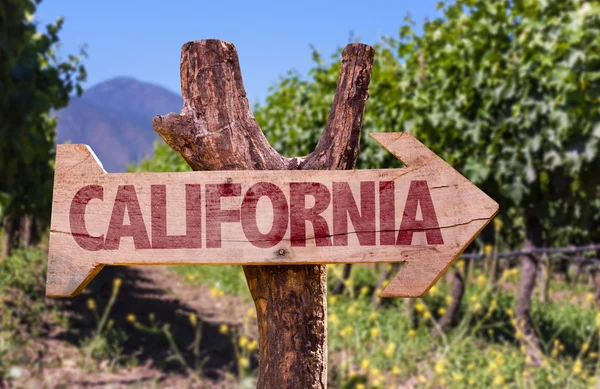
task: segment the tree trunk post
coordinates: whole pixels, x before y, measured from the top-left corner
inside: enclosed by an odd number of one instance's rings
[[[541,352],[540,341],[533,325],[531,317],[532,298],[536,284],[538,269],[538,256],[534,253],[530,253],[522,256],[521,261],[521,274],[518,287],[515,314],[517,324],[517,328],[520,333],[519,341],[525,347],[530,365],[535,366],[539,366],[542,362],[543,358]],[[526,223],[526,236],[524,244],[524,249],[542,248],[542,227],[537,217],[532,216],[528,216]]]
[[[439,322],[440,328],[443,332],[447,332],[455,321],[459,312],[462,300],[465,290],[465,282],[463,277],[459,268],[455,268],[453,274],[452,286],[452,290],[451,295],[452,299],[446,310],[445,314],[442,317]]]
[[[2,228],[3,232],[2,237],[2,251],[0,259],[4,259],[11,255],[14,250],[19,244],[19,218],[14,216],[10,214],[8,214],[3,217],[2,222]]]
[[[346,287],[346,281],[350,278],[352,266],[352,264],[344,264],[343,269],[342,278],[337,280],[336,283],[332,289],[332,294],[341,294],[344,290]]]
[[[237,52],[233,44],[218,40],[201,40],[183,44],[180,65],[183,106],[180,114],[171,113],[153,118],[154,129],[174,149],[179,152],[194,170],[320,170],[353,169],[358,154],[364,109],[367,98],[374,52],[370,46],[359,44],[347,45],[343,52],[341,69],[334,100],[325,129],[314,151],[306,157],[286,158],[277,153],[269,144],[252,114],[243,84]],[[257,309],[259,336],[259,355],[258,388],[327,388],[327,334],[326,273],[324,265],[287,265],[283,266],[244,266],[244,272]]]

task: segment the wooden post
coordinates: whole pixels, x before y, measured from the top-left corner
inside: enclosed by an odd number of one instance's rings
[[[174,149],[180,153],[194,170],[318,170],[353,169],[358,154],[364,109],[367,98],[374,53],[373,47],[361,44],[351,44],[345,48],[335,96],[326,127],[314,151],[306,157],[287,158],[277,153],[269,144],[252,114],[243,84],[237,52],[233,44],[218,40],[202,40],[183,44],[180,64],[183,107],[180,115],[171,113],[153,118],[154,129]],[[289,265],[285,266],[245,266],[244,270],[250,291],[256,304],[259,330],[259,357],[258,388],[327,388],[327,329],[326,274],[325,265]]]

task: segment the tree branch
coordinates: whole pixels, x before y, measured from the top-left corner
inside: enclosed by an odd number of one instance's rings
[[[302,170],[323,170],[327,169],[346,170],[354,167],[360,148],[360,139],[362,128],[362,120],[366,103],[374,56],[374,49],[368,45],[360,44],[351,44],[346,46],[342,54],[342,63],[333,104],[330,111],[326,127],[314,151],[306,157],[301,165]]]

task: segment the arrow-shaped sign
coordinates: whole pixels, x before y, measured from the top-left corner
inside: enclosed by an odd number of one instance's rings
[[[89,147],[85,145],[59,145],[57,149],[47,280],[47,296],[58,297],[76,295],[106,265],[171,265],[186,264],[253,265],[406,262],[398,274],[382,293],[382,297],[415,297],[424,295],[498,211],[498,204],[408,133],[376,133],[370,135],[403,162],[407,168],[376,170],[329,171],[203,171],[180,173],[131,173],[107,174]]]

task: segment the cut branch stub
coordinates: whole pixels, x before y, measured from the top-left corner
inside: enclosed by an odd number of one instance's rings
[[[326,127],[314,152],[304,158],[286,158],[277,153],[269,144],[252,114],[243,84],[237,52],[233,44],[218,40],[187,42],[182,48],[181,63],[181,76],[183,107],[180,115],[171,113],[153,118],[153,127],[171,147],[180,153],[194,170],[284,170],[309,169],[314,170],[353,169],[359,150],[362,119],[367,98],[374,53],[373,48],[362,44],[352,44],[345,47],[335,96]],[[292,265],[288,266],[244,266],[245,275],[258,312],[260,358],[257,387],[262,388],[325,388],[327,384],[327,347],[326,278],[325,265]]]

